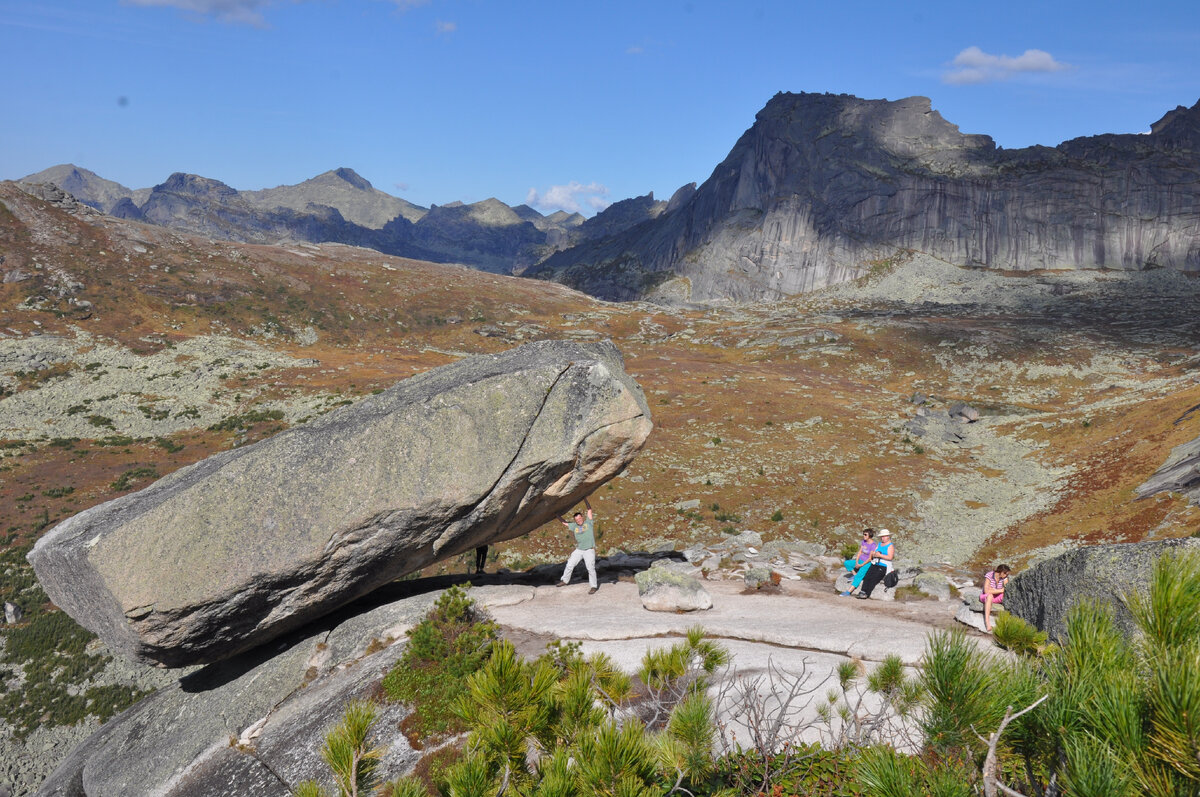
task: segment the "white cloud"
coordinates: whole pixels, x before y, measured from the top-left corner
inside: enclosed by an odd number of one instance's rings
[[[443,34],[447,35],[453,33],[457,30],[457,22],[438,20],[435,24],[436,30],[438,34]]]
[[[582,212],[585,205],[592,210],[601,211],[612,203],[607,199],[608,191],[607,187],[595,182],[585,185],[573,180],[569,184],[552,186],[543,193],[534,188],[529,189],[525,203],[537,209],[552,211],[561,209],[570,212]]]
[[[221,21],[262,26],[265,21],[259,9],[271,4],[272,0],[123,0],[124,4],[146,7],[170,7],[205,15],[212,15]]]
[[[985,52],[977,46],[971,46],[961,51],[951,63],[949,68],[942,77],[944,83],[962,85],[1006,80],[1019,73],[1051,73],[1069,69],[1070,65],[1056,60],[1050,53],[1042,50],[1030,49],[1018,56],[994,55]]]

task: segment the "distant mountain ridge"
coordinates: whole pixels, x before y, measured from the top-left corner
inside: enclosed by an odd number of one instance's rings
[[[751,300],[801,293],[856,278],[901,251],[918,250],[958,265],[1010,270],[1167,268],[1200,273],[1200,104],[1170,111],[1144,135],[1103,135],[1073,139],[1057,146],[1002,150],[986,135],[965,135],[931,108],[929,99],[865,100],[846,95],[778,93],[708,179],[689,196],[682,190],[657,217],[555,253],[526,274],[556,280],[603,298],[621,300],[648,297],[671,301]]]
[[[295,185],[241,192],[216,179],[176,172],[154,188],[133,190],[72,164],[62,164],[22,178],[25,183],[53,183],[85,203],[109,214],[214,238],[268,244],[295,241],[343,243],[373,248],[385,253],[435,262],[454,262],[497,273],[517,273],[556,250],[584,239],[584,216],[560,211],[545,216],[526,204],[513,208],[493,198],[470,204],[459,202],[425,208],[380,191],[353,170],[342,166]]]

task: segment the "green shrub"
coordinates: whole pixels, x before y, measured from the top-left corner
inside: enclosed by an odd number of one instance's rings
[[[208,431],[238,431],[247,429],[255,424],[270,421],[280,421],[284,419],[284,413],[279,410],[257,410],[227,417],[221,421],[208,427]]]
[[[111,489],[118,491],[122,491],[128,489],[134,481],[145,479],[155,479],[159,477],[156,468],[152,466],[145,466],[127,470],[110,485]]]
[[[770,520],[774,522],[779,522],[783,520],[784,516],[781,510],[777,510],[771,515]]]
[[[497,636],[497,627],[479,611],[463,589],[455,585],[442,594],[427,617],[408,632],[408,645],[400,660],[383,680],[383,689],[390,699],[413,704],[413,713],[407,721],[413,732],[422,736],[436,736],[463,730],[463,723],[455,711],[456,703],[466,691],[467,678],[479,669],[487,659]]]
[[[1020,618],[1007,612],[1000,611],[994,615],[994,640],[997,645],[1020,655],[1040,655],[1045,649],[1047,642],[1047,633],[1037,629]]]

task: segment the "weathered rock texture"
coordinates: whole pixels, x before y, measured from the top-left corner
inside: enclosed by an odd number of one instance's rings
[[[1174,448],[1167,460],[1153,475],[1150,479],[1136,489],[1139,498],[1145,498],[1161,492],[1173,492],[1187,497],[1193,504],[1200,505],[1200,437]]]
[[[404,651],[404,630],[419,622],[438,596],[431,594],[383,602],[380,606],[357,605],[271,645],[192,672],[111,720],[73,750],[39,788],[38,797],[206,797],[210,795],[288,797],[299,782],[311,778],[327,784],[332,778],[318,753],[325,734],[340,718],[347,701],[370,696]],[[397,727],[408,711],[402,704],[383,702],[371,742],[385,749],[383,771],[395,777],[411,769],[417,757]],[[491,596],[501,601],[511,591],[531,591],[522,587],[491,587],[473,591],[472,597],[484,605]]]
[[[713,603],[710,595],[697,578],[663,566],[656,562],[650,569],[637,573],[635,578],[643,607],[649,611],[666,612],[686,612],[711,609]]]
[[[1146,135],[1102,135],[1071,140],[1054,147],[999,150],[989,136],[962,134],[919,96],[892,102],[841,95],[780,93],[771,100],[706,182],[653,220],[616,235],[557,253],[526,274],[556,279],[610,300],[665,295],[697,300],[770,298],[804,292],[857,278],[902,250],[918,250],[958,265],[1010,270],[1164,268],[1200,272],[1200,104],[1168,112]]]
[[[141,491],[98,506],[65,521],[40,540],[29,557],[44,588],[55,603],[118,652],[171,667],[215,661],[263,643],[328,612],[408,572],[483,544],[517,537],[545,523],[624,469],[644,444],[652,426],[645,400],[613,344],[535,343],[499,355],[473,357],[414,378],[311,423],[250,446],[224,452],[175,473]]]
[[[1111,606],[1118,625],[1129,633],[1133,628],[1132,617],[1124,603],[1125,595],[1145,588],[1158,558],[1168,552],[1200,551],[1200,539],[1175,539],[1138,543],[1091,546],[1078,549],[1039,563],[1013,577],[1005,592],[1004,609],[1047,632],[1052,640],[1061,640],[1065,635],[1067,617],[1071,607],[1084,600],[1094,600]]]

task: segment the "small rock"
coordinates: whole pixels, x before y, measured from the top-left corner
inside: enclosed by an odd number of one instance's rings
[[[964,603],[959,609],[955,617],[957,621],[977,630],[986,633],[982,613],[975,613],[968,605]]]
[[[697,499],[692,499],[690,500],[682,501],[676,504],[675,505],[675,509],[681,511],[685,511],[697,509],[700,507],[700,501]]]
[[[780,579],[779,575],[768,568],[762,567],[755,567],[747,570],[743,577],[746,585],[749,589],[757,590],[767,586],[778,585]]]
[[[934,573],[923,573],[916,576],[913,583],[922,593],[935,597],[939,601],[950,601],[951,594],[949,582],[944,576]]]
[[[24,615],[23,610],[16,604],[9,602],[4,602],[4,612],[5,622],[10,625],[18,623],[23,619]]]
[[[636,574],[635,578],[644,609],[651,611],[672,612],[706,610],[712,607],[711,595],[706,591],[698,579],[674,572],[666,567],[654,567],[650,569]]]
[[[980,416],[979,411],[973,407],[962,402],[954,402],[948,409],[948,413],[951,418],[959,418],[966,422],[974,422],[978,420]]]

